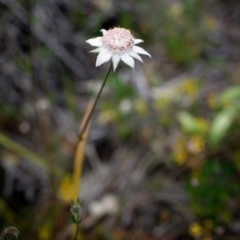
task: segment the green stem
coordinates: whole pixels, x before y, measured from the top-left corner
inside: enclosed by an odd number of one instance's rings
[[[78,142],[81,141],[82,137],[82,136],[84,133],[91,119],[95,109],[99,100],[105,85],[110,74],[112,69],[112,63],[109,67],[109,68],[104,79],[100,89],[96,97],[90,112],[87,118],[83,127],[82,127],[78,136]]]
[[[73,239],[73,240],[77,240],[77,236],[79,232],[79,224],[80,226],[79,222],[77,225],[76,223],[76,230],[75,235]]]

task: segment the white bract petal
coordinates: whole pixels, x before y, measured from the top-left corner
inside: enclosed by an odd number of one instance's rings
[[[115,71],[121,59],[119,55],[120,54],[115,54],[115,56],[114,54],[112,58],[113,66],[113,70]]]
[[[131,56],[136,59],[142,62],[143,62],[143,61],[139,54],[138,54],[134,52],[130,52],[130,56]]]
[[[144,42],[140,39],[135,39],[129,30],[122,28],[117,27],[108,30],[102,29],[101,31],[103,36],[90,39],[85,42],[97,48],[91,51],[92,52],[98,53],[96,62],[96,66],[100,66],[102,64],[111,60],[113,65],[113,70],[115,71],[121,61],[133,68],[134,68],[135,64],[135,59],[144,62],[139,54],[148,55],[146,56],[152,57],[149,53],[142,48],[135,45]]]
[[[109,51],[103,48],[103,50],[102,48],[98,56],[96,61],[96,65],[97,67],[104,63],[109,61],[111,59],[112,55],[113,54]]]
[[[95,53],[99,53],[100,52],[102,48],[100,47],[95,49],[90,51],[91,52]]]
[[[134,39],[134,44],[138,44],[144,42],[142,39]]]
[[[108,30],[102,29],[99,31],[103,33],[101,34],[105,34],[107,31]]]
[[[128,54],[124,54],[121,56],[121,60],[128,65],[133,68],[134,68],[134,61],[132,57]]]
[[[102,37],[95,37],[97,38],[93,38],[86,41],[87,43],[95,47],[101,47],[102,45]]]
[[[146,51],[142,48],[138,46],[133,46],[133,50],[135,53],[147,55],[147,56],[151,57],[151,55]]]

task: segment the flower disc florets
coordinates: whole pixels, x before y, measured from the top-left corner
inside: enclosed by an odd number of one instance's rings
[[[134,44],[134,38],[129,30],[123,28],[119,28],[117,27],[106,31],[103,35],[102,40],[102,44],[111,51],[125,51],[131,49]]]
[[[129,30],[124,28],[116,27],[109,30],[101,30],[103,36],[90,39],[86,41],[88,43],[93,46],[98,47],[91,52],[99,53],[97,57],[96,66],[99,66],[107,61],[112,60],[113,66],[114,71],[115,71],[120,61],[122,61],[128,65],[133,68],[135,64],[134,59],[136,59],[143,62],[143,61],[139,54],[148,55],[146,56],[152,57],[149,53],[142,48],[136,45],[144,41],[140,39],[135,39]]]

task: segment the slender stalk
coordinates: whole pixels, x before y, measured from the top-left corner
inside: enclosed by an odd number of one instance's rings
[[[81,141],[83,135],[91,119],[95,109],[99,100],[105,85],[110,74],[112,69],[112,63],[109,67],[109,68],[104,79],[100,89],[96,97],[89,114],[83,126],[80,131],[80,132],[78,136],[78,142]]]
[[[76,144],[76,148],[75,153],[77,157],[78,155],[78,149],[80,145],[80,144],[84,144],[83,136],[87,130],[88,127],[95,109],[100,98],[107,81],[112,69],[112,64],[111,64],[102,83],[102,84],[92,105],[88,115],[87,115],[86,119],[87,120],[83,119],[83,125],[80,130],[80,132],[78,136],[78,139]],[[81,171],[80,164],[82,164],[82,158],[76,157],[75,158],[75,163],[76,167],[74,169],[74,182],[76,183],[81,176]],[[76,223],[76,229],[75,234],[73,240],[77,240],[77,237],[79,233],[79,224],[81,222]],[[81,161],[77,161],[80,159]],[[78,186],[77,189],[79,188]]]
[[[75,234],[73,240],[77,240],[77,236],[79,232],[79,224],[80,226],[79,222],[77,225],[76,223],[76,229]]]

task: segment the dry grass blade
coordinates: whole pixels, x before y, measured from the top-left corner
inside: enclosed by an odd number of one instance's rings
[[[84,155],[86,143],[90,126],[90,120],[88,123],[86,122],[88,118],[91,111],[93,105],[93,101],[90,101],[85,111],[82,122],[81,123],[80,128],[81,130],[86,123],[89,126],[85,127],[85,130],[79,136],[78,140],[76,144],[74,160],[74,167],[72,176],[65,174],[63,178],[59,187],[59,195],[62,200],[67,203],[70,203],[71,200],[75,202],[77,201],[80,188],[80,181],[82,174],[82,170],[84,162]]]
[[[88,124],[84,131],[84,133],[83,131],[80,137],[79,135],[78,141],[76,147],[74,163],[73,179],[74,189],[75,189],[74,193],[73,200],[77,200],[78,196],[78,193],[80,189],[80,182],[84,160],[84,151],[86,144],[87,139],[90,127],[90,122],[86,123]],[[80,129],[82,129],[84,127],[91,112],[91,110],[93,106],[93,101],[90,101],[88,105],[84,114],[83,119],[81,123]]]

